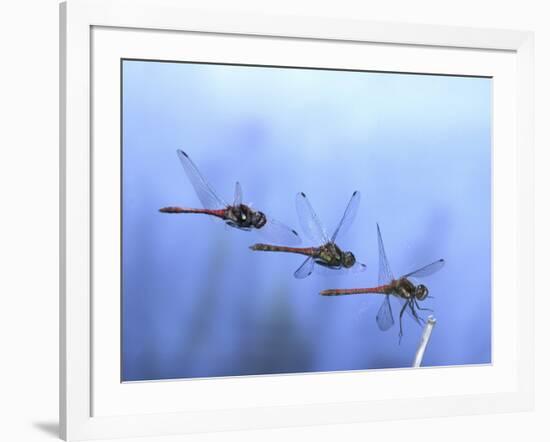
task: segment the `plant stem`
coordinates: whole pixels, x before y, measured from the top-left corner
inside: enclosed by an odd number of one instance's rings
[[[423,331],[419,345],[417,349],[413,364],[413,367],[420,367],[422,362],[423,357],[431,335],[433,329],[436,323],[436,319],[430,315],[427,320]]]

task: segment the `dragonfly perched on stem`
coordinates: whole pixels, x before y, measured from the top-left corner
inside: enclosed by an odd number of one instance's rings
[[[432,296],[428,296],[429,290],[425,285],[421,284],[416,285],[408,278],[417,278],[429,276],[440,270],[445,264],[444,260],[440,259],[396,279],[393,275],[388,262],[379,226],[377,224],[379,259],[379,269],[378,286],[369,288],[343,289],[329,289],[321,291],[320,294],[326,296],[335,296],[365,294],[381,294],[386,295],[377,314],[376,319],[378,325],[381,330],[385,331],[393,326],[394,320],[390,301],[390,297],[397,299],[401,305],[399,316],[400,327],[399,336],[400,341],[403,335],[402,318],[406,310],[418,324],[424,323],[424,319],[420,317],[417,311],[433,311],[430,309],[420,307],[419,301],[423,301]]]
[[[202,214],[223,220],[227,225],[240,230],[249,231],[253,230],[258,232],[267,239],[282,244],[296,245],[302,242],[297,232],[278,221],[242,202],[242,189],[240,183],[236,182],[233,204],[228,204],[221,199],[203,176],[187,154],[183,150],[178,150],[177,155],[201,203],[204,208],[191,208],[171,206],[159,209],[161,213],[178,214]]]
[[[344,233],[351,225],[356,215],[360,199],[360,193],[355,190],[348,204],[341,220],[331,237],[327,235],[317,215],[313,209],[306,195],[302,192],[297,194],[296,205],[299,220],[306,237],[318,246],[312,247],[285,247],[259,243],[249,247],[255,251],[280,252],[300,254],[308,257],[295,272],[294,276],[299,279],[305,278],[311,274],[315,267],[319,272],[327,268],[331,273],[337,270],[344,271],[362,271],[366,269],[365,265],[357,262],[353,253],[349,251],[344,251],[335,243],[338,235]]]

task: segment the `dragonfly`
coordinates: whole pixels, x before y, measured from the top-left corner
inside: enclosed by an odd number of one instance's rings
[[[317,245],[313,247],[286,247],[260,243],[249,246],[254,251],[297,253],[308,257],[294,273],[295,278],[302,279],[308,277],[316,268],[319,273],[331,274],[335,271],[347,272],[346,271],[358,272],[366,270],[366,265],[358,262],[352,252],[342,250],[336,243],[337,237],[349,229],[356,215],[360,200],[360,193],[355,191],[352,196],[339,223],[332,236],[328,237],[325,230],[307,197],[302,191],[296,195],[296,206],[299,220],[304,233],[312,243]]]
[[[377,223],[379,259],[379,265],[378,286],[369,288],[345,289],[329,289],[321,291],[320,294],[326,296],[334,296],[364,294],[381,294],[385,295],[376,317],[377,326],[383,331],[388,330],[395,324],[390,301],[390,297],[397,299],[401,305],[399,316],[400,329],[399,334],[399,342],[403,335],[402,317],[406,310],[419,325],[425,322],[418,313],[418,311],[432,311],[431,309],[420,307],[419,302],[431,297],[428,288],[422,284],[415,285],[409,278],[420,278],[429,276],[440,270],[445,264],[444,259],[440,259],[395,279],[388,262],[380,229]]]
[[[232,204],[228,204],[221,199],[201,173],[187,153],[182,150],[177,150],[178,157],[203,207],[199,208],[191,208],[172,206],[160,208],[161,213],[176,214],[203,214],[222,220],[228,226],[245,231],[257,231],[265,238],[278,243],[293,245],[301,244],[301,240],[297,232],[284,224],[268,216],[263,211],[255,210],[249,205],[243,203],[243,197],[242,188],[239,182],[235,183],[234,199]]]

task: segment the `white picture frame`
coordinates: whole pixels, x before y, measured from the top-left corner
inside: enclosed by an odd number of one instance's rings
[[[203,12],[185,9],[175,0],[70,0],[60,5],[61,92],[60,265],[60,426],[63,439],[74,440],[138,436],[157,436],[182,433],[357,422],[371,420],[528,410],[533,406],[533,106],[533,34],[525,32],[295,17]],[[277,64],[294,52],[277,49],[278,44],[299,48],[302,44],[360,48],[367,44],[380,54],[378,70],[403,71],[407,53],[396,62],[383,54],[401,48],[415,51],[416,72],[468,74],[473,68],[495,75],[501,82],[497,98],[502,112],[495,126],[494,161],[499,162],[493,176],[497,197],[494,202],[494,257],[502,257],[493,272],[493,291],[509,300],[507,309],[494,310],[497,357],[491,367],[440,368],[376,372],[376,384],[399,377],[403,385],[417,384],[397,397],[376,396],[373,385],[360,378],[361,373],[257,377],[249,380],[221,379],[209,384],[205,381],[134,383],[121,385],[111,374],[120,369],[115,353],[117,310],[103,285],[116,280],[94,263],[94,254],[102,254],[101,238],[109,238],[109,228],[99,227],[93,211],[100,211],[110,189],[93,177],[100,167],[102,176],[115,178],[120,166],[103,151],[91,149],[95,142],[108,145],[115,133],[108,128],[118,114],[109,115],[110,97],[115,96],[118,77],[113,78],[112,62],[124,54],[132,54],[136,39],[151,58],[177,57],[182,38],[203,38],[217,38],[216,46],[227,44],[227,39],[254,42],[231,56],[246,57],[255,45],[274,44],[270,51],[262,51],[262,63]],[[207,397],[202,406],[198,400],[184,404],[174,400],[171,390],[187,388],[189,398]],[[427,383],[443,390],[440,395],[422,389]],[[449,383],[457,386],[455,390],[443,391]],[[331,61],[352,64],[352,58]],[[503,137],[504,130],[512,130],[511,137]],[[253,392],[266,391],[261,400]],[[118,228],[118,218],[114,215],[111,223]],[[97,107],[106,110],[97,117]],[[208,44],[196,45],[206,51]],[[510,318],[511,327],[502,318]],[[140,397],[149,403],[139,404]],[[512,275],[509,285],[506,276]]]

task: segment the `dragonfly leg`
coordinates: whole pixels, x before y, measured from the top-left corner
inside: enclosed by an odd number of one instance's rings
[[[417,309],[421,311],[426,311],[433,312],[433,310],[429,308],[424,308],[419,306],[418,302],[415,298],[414,302],[416,306]]]
[[[405,303],[404,303],[402,308],[401,309],[399,317],[400,326],[399,337],[399,345],[400,343],[403,335],[402,322],[402,318],[406,308],[408,304],[408,302],[407,302]]]
[[[421,325],[425,323],[425,320],[421,317],[419,316],[414,307],[414,304],[412,300],[409,301],[409,302],[411,309],[413,315],[418,324]]]

